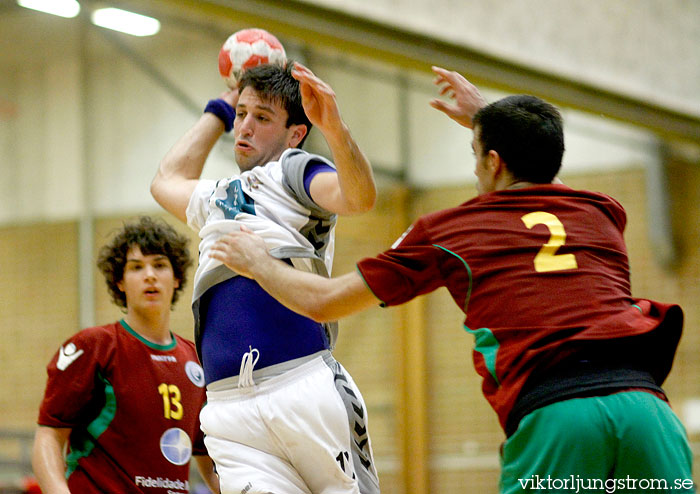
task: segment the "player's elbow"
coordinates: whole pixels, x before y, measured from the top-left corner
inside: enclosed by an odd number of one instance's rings
[[[337,320],[337,317],[334,317],[332,307],[329,307],[325,304],[314,303],[311,307],[308,307],[305,315],[314,321],[318,323],[324,323],[331,322]]]
[[[365,213],[370,211],[375,207],[376,201],[377,196],[376,189],[372,189],[371,193],[366,194],[363,198],[362,202],[359,208],[358,213]]]
[[[165,187],[163,178],[159,171],[151,182],[150,187],[150,194],[159,204],[163,205],[163,196]]]
[[[158,181],[159,179],[158,175],[155,176],[151,182],[150,187],[150,193],[153,198],[157,200],[157,197],[159,193],[159,185]]]
[[[337,278],[329,280],[328,288],[325,290],[316,294],[306,306],[308,317],[319,323],[324,323],[333,322],[358,312],[360,309],[354,306],[353,299],[342,292],[335,283],[339,280]]]
[[[372,187],[371,189],[362,193],[353,198],[353,200],[348,202],[346,212],[346,214],[360,214],[368,212],[372,210],[376,203],[377,195],[376,188]]]

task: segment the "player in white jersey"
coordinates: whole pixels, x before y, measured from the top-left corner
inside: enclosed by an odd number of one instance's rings
[[[263,291],[255,281],[238,276],[209,255],[210,247],[219,237],[244,225],[264,237],[273,254],[300,269],[330,275],[336,214],[357,214],[372,209],[377,194],[370,164],[353,139],[341,117],[332,89],[305,67],[289,62],[286,68],[266,64],[245,71],[237,89],[209,102],[203,116],[175,145],[163,159],[151,187],[152,195],[162,206],[201,234],[199,266],[195,279],[193,302],[197,348],[204,368],[208,402],[201,415],[206,444],[221,479],[221,493],[379,493],[379,487],[366,425],[366,409],[361,395],[349,375],[331,354],[335,332],[285,308]],[[217,181],[199,179],[206,159],[220,135],[233,127],[236,158],[241,174]],[[329,145],[334,163],[300,149],[312,125],[316,125]]]

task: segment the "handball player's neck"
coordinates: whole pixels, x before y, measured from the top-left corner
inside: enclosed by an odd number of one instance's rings
[[[151,342],[160,345],[169,345],[172,341],[172,336],[169,323],[170,317],[170,311],[168,310],[161,312],[148,312],[144,313],[129,309],[124,319],[131,328],[142,337]]]
[[[515,180],[506,186],[505,189],[508,190],[520,189],[524,188],[533,187],[539,185],[543,185],[532,182],[519,180]]]

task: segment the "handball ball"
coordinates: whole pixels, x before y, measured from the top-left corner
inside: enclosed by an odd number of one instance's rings
[[[251,67],[267,63],[283,65],[286,60],[286,54],[284,48],[278,39],[266,30],[255,28],[251,28],[238,31],[230,36],[223,45],[219,53],[218,61],[219,71],[229,88],[235,88],[242,72]]]

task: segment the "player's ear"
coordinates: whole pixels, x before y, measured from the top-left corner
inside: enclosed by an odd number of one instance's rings
[[[306,135],[308,131],[307,126],[303,124],[290,125],[290,135],[288,143],[290,148],[296,148],[302,141]]]
[[[494,176],[498,175],[503,169],[505,167],[505,163],[500,156],[497,151],[493,150],[489,150],[485,160],[486,166],[490,173]]]
[[[125,292],[124,285],[124,280],[122,279],[116,283],[117,288],[122,292]]]

